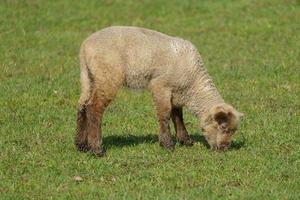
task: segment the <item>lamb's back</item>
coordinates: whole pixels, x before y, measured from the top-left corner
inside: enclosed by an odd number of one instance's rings
[[[123,67],[126,79],[126,82],[129,87],[140,88],[146,87],[150,80],[158,76],[162,76],[172,84],[178,84],[178,80],[183,84],[187,84],[192,79],[194,74],[197,73],[197,67],[194,62],[198,54],[196,49],[190,42],[180,38],[174,37],[155,31],[143,28],[136,27],[116,26],[105,28],[89,36],[83,44],[90,55],[96,56],[100,56],[103,61],[113,62]]]

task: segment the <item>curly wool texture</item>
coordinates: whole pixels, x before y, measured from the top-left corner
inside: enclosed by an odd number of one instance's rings
[[[78,104],[83,105],[90,100],[91,87],[98,87],[103,96],[113,99],[115,94],[119,87],[124,86],[135,89],[151,88],[152,83],[159,80],[162,86],[171,91],[172,95],[172,105],[180,107],[185,106],[194,114],[203,119],[205,116],[214,105],[224,103],[223,99],[218,92],[204,66],[200,55],[194,45],[188,41],[177,37],[172,37],[156,31],[135,27],[126,27],[116,26],[103,29],[93,34],[84,41],[81,47],[80,57],[81,61],[81,87],[82,93]]]

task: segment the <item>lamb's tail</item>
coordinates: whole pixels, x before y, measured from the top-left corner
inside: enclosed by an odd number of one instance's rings
[[[94,77],[87,63],[85,54],[83,50],[81,50],[80,55],[80,77],[81,93],[80,98],[78,104],[79,108],[77,109],[80,109],[80,107],[85,105],[89,102],[91,95],[93,87],[94,81]]]
[[[80,57],[80,79],[81,91],[80,98],[78,102],[77,113],[77,126],[75,139],[75,143],[79,150],[84,150],[87,141],[86,140],[87,113],[87,106],[90,100],[93,87],[94,79],[92,74],[86,61],[86,57],[83,50],[81,48]]]

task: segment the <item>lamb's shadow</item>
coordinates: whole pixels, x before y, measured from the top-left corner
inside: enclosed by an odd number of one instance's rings
[[[157,143],[158,141],[158,137],[159,136],[150,134],[146,135],[135,135],[127,134],[125,135],[114,135],[108,136],[103,138],[103,144],[104,148],[108,149],[114,146],[116,147],[133,146],[146,143],[146,144]]]
[[[114,135],[108,136],[103,138],[103,144],[104,148],[108,149],[114,146],[116,147],[133,146],[141,144],[149,144],[158,143],[158,136],[156,135],[151,134],[145,135],[135,135],[128,134],[124,135]],[[210,148],[210,147],[206,140],[204,136],[197,134],[190,135],[194,141],[203,144],[205,147]],[[241,148],[245,145],[245,141],[234,141],[229,149],[230,150],[237,150]],[[173,138],[174,140],[175,142],[175,138]]]
[[[244,138],[243,140],[239,141],[235,141],[232,143],[230,148],[228,149],[231,150],[236,150],[240,149],[246,145],[246,142]]]

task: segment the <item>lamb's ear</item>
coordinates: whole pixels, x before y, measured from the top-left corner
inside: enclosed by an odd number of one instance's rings
[[[219,106],[221,107],[217,107],[214,111],[213,115],[213,119],[217,122],[221,129],[225,129],[228,128],[230,120],[233,114],[232,112],[228,111],[226,111],[223,107]]]

